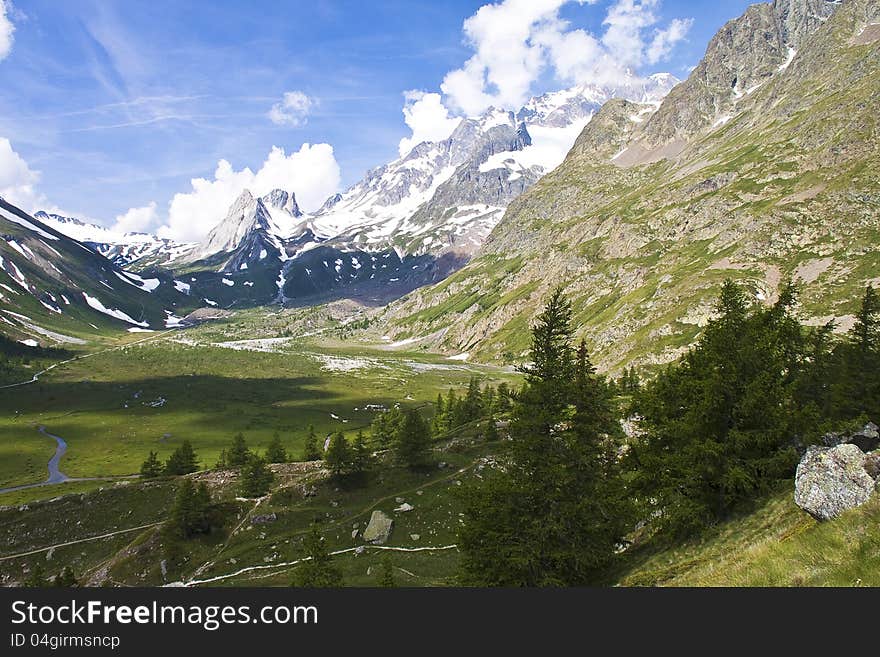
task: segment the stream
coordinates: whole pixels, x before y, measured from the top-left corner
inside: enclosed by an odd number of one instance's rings
[[[67,450],[67,444],[65,440],[60,437],[47,432],[45,426],[40,426],[37,431],[55,440],[57,444],[56,450],[48,463],[48,477],[45,481],[37,483],[15,486],[7,488],[0,488],[0,494],[33,488],[42,486],[58,484],[70,481],[69,477],[59,470],[60,462]]]

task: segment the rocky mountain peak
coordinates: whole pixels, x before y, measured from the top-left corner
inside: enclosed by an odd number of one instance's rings
[[[301,217],[303,214],[297,203],[294,192],[289,193],[280,189],[276,189],[263,196],[261,199],[265,205],[279,209],[287,212],[294,217]]]
[[[796,48],[826,20],[841,4],[840,0],[774,0],[772,7],[778,22],[778,29],[782,42],[788,46]]]
[[[255,198],[249,190],[244,190],[232,205],[227,215],[208,235],[206,239],[194,252],[192,258],[196,260],[218,253],[231,251],[238,247],[252,231],[262,229],[266,231],[269,227],[270,217],[262,199]]]
[[[772,3],[750,5],[742,16],[725,24],[709,43],[705,56],[686,81],[674,88],[646,126],[643,136],[649,147],[671,144],[668,155],[673,155],[688,138],[718,121],[728,119],[735,114],[739,101],[754,92],[774,75],[785,70],[802,42],[818,28],[841,4],[829,0],[776,0]]]

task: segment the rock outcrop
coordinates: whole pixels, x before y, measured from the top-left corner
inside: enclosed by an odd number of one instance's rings
[[[363,533],[363,540],[368,543],[380,545],[385,543],[390,537],[392,532],[394,523],[393,519],[380,510],[375,510],[372,514],[369,523]]]
[[[846,511],[858,507],[868,501],[875,489],[875,481],[866,468],[867,457],[855,444],[843,444],[830,448],[810,446],[797,468],[795,483],[795,503],[818,520],[828,520],[836,518]]]

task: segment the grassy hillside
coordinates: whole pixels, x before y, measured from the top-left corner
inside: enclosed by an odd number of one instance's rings
[[[522,328],[556,285],[563,283],[574,300],[577,321],[604,369],[615,370],[633,364],[650,365],[674,360],[700,331],[711,311],[710,303],[725,277],[744,282],[758,298],[772,302],[786,278],[802,285],[802,314],[816,324],[836,317],[842,331],[849,327],[861,289],[879,278],[878,223],[880,100],[875,91],[880,83],[880,41],[860,37],[868,23],[878,20],[876,3],[854,0],[842,4],[817,32],[805,40],[793,60],[749,90],[711,90],[736,97],[731,114],[670,143],[647,148],[641,140],[638,122],[624,104],[608,103],[587,127],[563,164],[512,203],[476,259],[441,284],[415,292],[387,313],[388,330],[396,337],[432,336],[427,343],[450,352],[468,351],[488,360],[511,361],[522,356],[526,343]],[[672,101],[686,108],[688,99],[677,94]],[[724,62],[723,53],[709,54]]]
[[[617,584],[630,586],[880,586],[880,496],[876,495],[864,506],[848,512],[834,521],[819,523],[794,505],[792,490],[786,488],[750,514],[741,516],[707,532],[701,538],[659,549],[655,546],[632,550],[630,565],[617,575]]]

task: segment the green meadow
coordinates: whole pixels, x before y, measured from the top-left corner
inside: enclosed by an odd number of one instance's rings
[[[147,336],[140,334],[125,335],[114,348],[103,347],[87,357],[58,366],[35,383],[0,391],[0,488],[40,482],[46,478],[46,464],[55,451],[55,442],[37,431],[40,426],[65,439],[69,447],[59,469],[71,478],[115,477],[135,474],[151,449],[163,460],[185,439],[191,441],[204,468],[212,467],[235,434],[242,432],[252,448],[262,449],[277,432],[291,456],[298,459],[309,425],[313,425],[320,437],[339,430],[350,436],[369,425],[378,412],[398,402],[403,406],[427,407],[441,390],[466,385],[472,375],[488,381],[514,378],[508,369],[472,365],[421,352],[400,352],[369,345],[346,345],[329,333],[320,340],[290,337],[291,330],[280,330],[275,314],[253,312],[197,328]],[[277,337],[247,339],[253,335],[268,335]],[[53,496],[51,485],[44,495]]]

